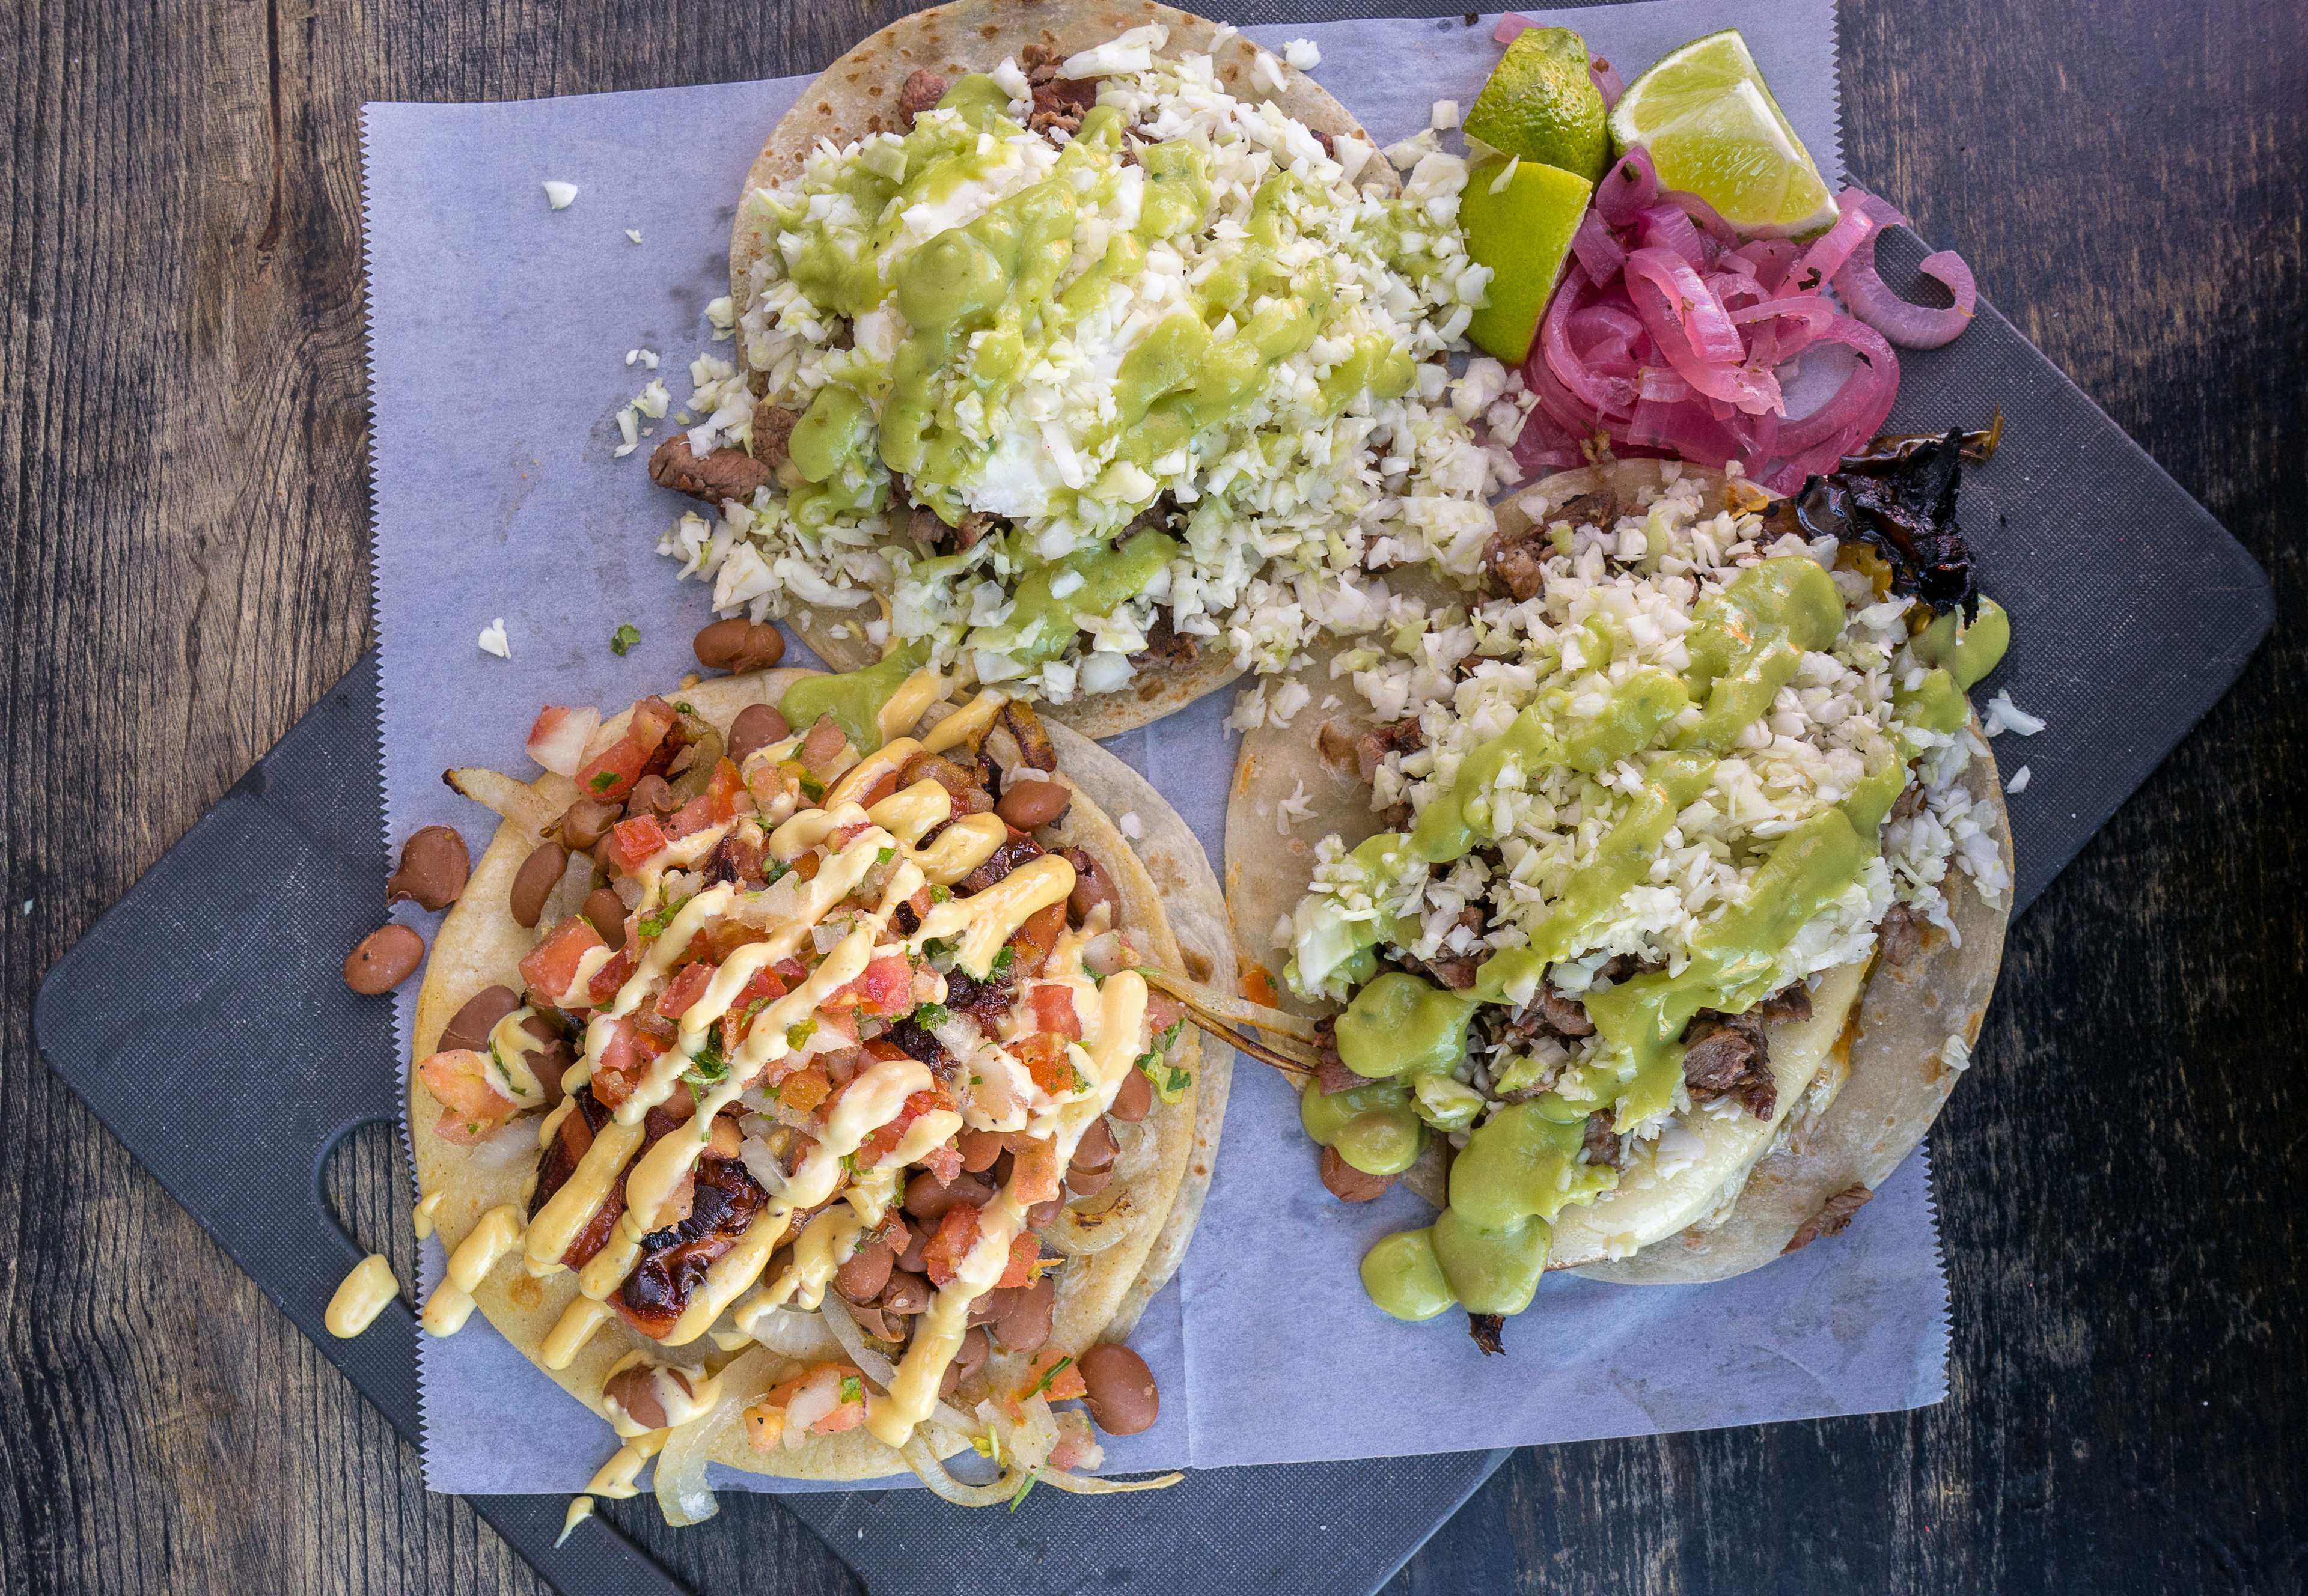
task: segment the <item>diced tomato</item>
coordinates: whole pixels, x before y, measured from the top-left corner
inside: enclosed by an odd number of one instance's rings
[[[1020,1287],[1031,1283],[1035,1278],[1039,1259],[1039,1243],[1030,1231],[1020,1235],[1013,1240],[1005,1269],[996,1284],[998,1289]]]
[[[634,741],[645,755],[654,753],[676,722],[677,716],[672,706],[662,698],[654,696],[636,702],[633,708],[626,735]]]
[[[1279,1007],[1279,1000],[1270,974],[1262,965],[1253,965],[1244,971],[1240,979],[1241,994],[1249,1001],[1266,1007]]]
[[[909,1012],[912,1007],[913,969],[909,958],[901,950],[887,949],[877,952],[860,976],[839,990],[828,1000],[828,1007],[853,1006],[865,1014],[883,1016]]]
[[[1021,1137],[1012,1141],[1013,1170],[1009,1188],[1015,1200],[1025,1206],[1048,1201],[1059,1197],[1061,1174],[1055,1141],[1046,1137],[1031,1138]]]
[[[1075,1090],[1075,1072],[1067,1054],[1067,1043],[1062,1035],[1050,1032],[1036,1032],[1015,1043],[1015,1051],[1026,1065],[1033,1080],[1045,1093],[1054,1096],[1069,1094]]]
[[[668,839],[678,839],[705,829],[714,823],[710,814],[710,802],[704,795],[691,800],[667,818],[665,823],[665,830]]]
[[[716,973],[715,965],[700,962],[683,965],[658,999],[655,1006],[658,1013],[668,1018],[678,1019],[702,996]]]
[[[872,821],[861,820],[838,828],[831,835],[827,846],[828,855],[843,852],[857,837],[872,828]]]
[[[584,750],[599,725],[599,711],[590,706],[573,708],[549,705],[543,707],[532,725],[526,745],[527,753],[541,767],[563,777],[573,777],[583,762]]]
[[[586,997],[591,1007],[599,1007],[611,1002],[634,970],[633,941],[629,929],[628,940],[594,975],[587,989]]]
[[[879,1128],[860,1146],[856,1161],[860,1169],[870,1168],[896,1148],[916,1120],[925,1114],[953,1108],[954,1098],[943,1085],[934,1080],[929,1087],[909,1095],[897,1116]]]
[[[573,915],[562,921],[518,964],[521,974],[530,990],[555,1006],[568,1008],[588,1007],[588,994],[571,991],[578,977],[580,965],[589,951],[607,946],[598,931],[583,917]]]
[[[787,1077],[778,1084],[780,1103],[803,1113],[814,1112],[831,1093],[831,1083],[822,1068],[814,1064]]]
[[[943,1289],[957,1277],[959,1265],[975,1245],[980,1230],[979,1210],[969,1204],[959,1204],[946,1211],[924,1250],[925,1267],[934,1283]]]
[[[1074,1003],[1072,990],[1064,984],[1045,983],[1031,987],[1029,993],[1037,1031],[1059,1034],[1069,1040],[1080,1040],[1081,1034],[1080,1017]]]
[[[705,957],[717,963],[725,962],[736,948],[768,939],[765,931],[736,920],[722,920],[715,922],[707,932],[709,949]]]
[[[592,1073],[592,1093],[604,1105],[613,1109],[627,1099],[655,1060],[666,1051],[665,1042],[643,1029],[638,1017],[625,1015],[617,1018]]]
[[[1021,976],[1031,976],[1039,974],[1067,923],[1067,903],[1063,899],[1035,912],[1009,940],[1015,956],[1013,967]]]
[[[809,968],[797,957],[789,956],[769,967],[788,984],[788,990],[806,979]]]
[[[622,799],[640,777],[650,754],[627,733],[580,768],[573,778],[581,794],[590,798],[604,801]]]
[[[667,835],[654,816],[643,815],[621,821],[613,827],[607,841],[609,861],[620,873],[632,874],[667,845]]]
[[[728,1017],[724,1022],[725,1036],[732,1043],[740,1041],[752,1026],[754,1016],[746,1012],[758,1003],[765,1003],[786,995],[789,988],[786,981],[773,969],[762,969],[755,972],[733,1000]]]
[[[1179,1000],[1162,991],[1150,988],[1145,1015],[1150,1035],[1157,1038],[1186,1016],[1185,1007]]]
[[[745,1408],[742,1414],[749,1444],[756,1452],[769,1452],[778,1447],[782,1442],[785,1414],[784,1407],[765,1402]]]
[[[1035,1355],[1017,1392],[1021,1400],[1032,1394],[1040,1394],[1054,1402],[1086,1397],[1087,1385],[1079,1369],[1079,1360],[1059,1347],[1050,1346]]]
[[[962,1157],[957,1147],[950,1143],[931,1149],[920,1158],[919,1163],[933,1173],[941,1186],[950,1185],[962,1171]]]

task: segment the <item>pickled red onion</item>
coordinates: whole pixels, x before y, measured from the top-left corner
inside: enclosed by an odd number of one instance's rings
[[[1881,279],[1873,259],[1881,228],[1907,219],[1895,208],[1871,194],[1862,202],[1879,227],[1833,277],[1834,287],[1856,317],[1878,330],[1892,343],[1914,348],[1937,348],[1951,341],[1968,325],[1976,307],[1976,284],[1968,264],[1953,251],[1938,251],[1924,258],[1919,270],[1949,288],[1953,303],[1945,308],[1919,305],[1898,296]]]
[[[1639,147],[1607,172],[1572,239],[1572,258],[1523,366],[1524,381],[1539,399],[1513,450],[1528,471],[1583,463],[1599,445],[1625,456],[1667,454],[1716,468],[1735,460],[1756,480],[1778,492],[1793,492],[1809,473],[1826,470],[1882,427],[1899,388],[1899,358],[1878,329],[1839,312],[1819,290],[1832,278],[1854,309],[1889,313],[1899,332],[1939,331],[1976,303],[1968,272],[1952,256],[1934,257],[1959,305],[1942,311],[1870,297],[1873,238],[1895,211],[1859,189],[1845,190],[1837,223],[1806,247],[1787,239],[1737,240],[1703,200],[1660,188],[1655,169]],[[1812,414],[1789,420],[1777,367],[1821,343],[1849,348],[1858,359],[1837,390]]]

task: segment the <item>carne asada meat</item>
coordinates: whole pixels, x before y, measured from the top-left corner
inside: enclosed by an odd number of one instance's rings
[[[721,447],[701,459],[693,452],[686,432],[676,432],[659,442],[650,459],[648,468],[651,480],[665,487],[711,503],[749,502],[757,489],[769,485],[774,479],[771,467],[739,448]]]
[[[1684,1032],[1684,1080],[1694,1099],[1732,1097],[1757,1119],[1770,1120],[1777,1106],[1777,1083],[1769,1063],[1768,1046],[1760,1025],[1749,1015],[1727,1016],[1703,1009]]]
[[[691,1214],[675,1225],[643,1237],[641,1259],[620,1290],[616,1306],[622,1316],[645,1334],[661,1339],[673,1327],[710,1265],[736,1244],[769,1196],[740,1159],[719,1158],[709,1153],[697,1163]]]
[[[1863,1184],[1855,1184],[1829,1197],[1820,1211],[1798,1227],[1782,1252],[1790,1253],[1801,1249],[1820,1237],[1840,1234],[1847,1228],[1858,1210],[1872,1199],[1873,1191]]]

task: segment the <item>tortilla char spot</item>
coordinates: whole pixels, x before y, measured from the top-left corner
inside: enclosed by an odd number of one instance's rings
[[[869,97],[878,99],[884,93],[883,86],[878,82],[869,86],[866,91]]]
[[[1190,976],[1198,982],[1208,981],[1212,974],[1212,965],[1208,957],[1197,950],[1189,949],[1184,952],[1184,959]]]
[[[980,27],[979,31],[982,37],[991,39],[996,37],[999,30],[994,24],[985,24]]]
[[[1160,682],[1151,680],[1141,682],[1136,691],[1138,699],[1141,701],[1150,701],[1160,691]]]
[[[829,103],[822,102],[817,107],[818,113],[824,116],[831,116],[831,108]]]
[[[516,1275],[508,1288],[508,1295],[516,1305],[525,1310],[533,1310],[541,1303],[542,1292],[541,1282],[524,1273]]]

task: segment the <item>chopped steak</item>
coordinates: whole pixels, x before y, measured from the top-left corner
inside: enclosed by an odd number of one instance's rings
[[[986,812],[994,808],[994,801],[974,772],[938,754],[923,751],[910,756],[900,768],[898,777],[898,789],[903,790],[927,777],[944,788],[952,802],[952,813],[958,816]]]
[[[660,485],[710,502],[750,502],[755,490],[769,485],[774,477],[771,467],[738,448],[720,447],[701,459],[693,454],[686,433],[676,432],[661,442],[653,452],[647,467],[651,479]]]
[[[1471,1314],[1468,1316],[1470,1337],[1486,1355],[1503,1354],[1503,1316],[1499,1314]]]
[[[1405,953],[1400,959],[1406,966],[1429,974],[1442,985],[1453,991],[1467,991],[1473,986],[1478,966],[1487,953],[1478,943],[1475,950],[1462,954],[1451,951],[1446,941],[1431,960],[1422,960]],[[1457,923],[1480,935],[1485,923],[1484,911],[1471,905],[1460,910]]]
[[[643,1333],[660,1338],[673,1326],[710,1265],[736,1244],[769,1196],[741,1160],[719,1158],[708,1154],[697,1163],[691,1214],[675,1225],[642,1237],[641,1260],[618,1293],[617,1310]]]
[[[1046,80],[1031,83],[1032,103],[1027,124],[1031,131],[1041,133],[1062,131],[1070,134],[1079,128],[1083,114],[1096,103],[1098,85],[1096,80],[1070,80],[1053,76]]]
[[[1749,1016],[1730,1016],[1702,1010],[1684,1033],[1684,1077],[1693,1099],[1733,1097],[1759,1120],[1770,1120],[1776,1109],[1777,1085],[1769,1063],[1768,1047],[1759,1025]]]
[[[1046,852],[1029,835],[1012,828],[1008,830],[1005,839],[990,856],[969,873],[959,885],[959,895],[968,897],[983,892],[1004,879],[1020,865]]]
[[[1028,704],[1012,699],[1004,704],[1001,712],[1001,723],[1018,744],[1021,756],[1026,764],[1046,774],[1057,771],[1058,760],[1055,745],[1038,715]]]
[[[948,991],[945,1005],[952,1012],[969,1015],[989,1035],[996,1023],[1007,1016],[1014,999],[1015,967],[1004,969],[980,982],[958,966],[947,973]]]
[[[1863,1184],[1855,1184],[1829,1197],[1820,1211],[1798,1227],[1783,1251],[1790,1253],[1803,1248],[1820,1237],[1839,1235],[1848,1225],[1857,1211],[1872,1198],[1873,1191]]]
[[[789,437],[801,416],[799,413],[787,407],[763,399],[756,402],[753,409],[751,451],[754,459],[773,470],[789,458]]]
[[[1484,550],[1485,570],[1518,601],[1532,599],[1544,590],[1546,577],[1545,562],[1554,551],[1543,528],[1530,527],[1517,530],[1501,529],[1494,533]]]
[[[940,1077],[951,1080],[957,1062],[938,1038],[909,1017],[893,1021],[886,1034],[887,1039],[910,1057],[927,1066]]]
[[[1618,1161],[1622,1139],[1613,1128],[1613,1116],[1607,1112],[1589,1115],[1586,1122],[1582,1142],[1582,1149],[1590,1166],[1615,1165]]]
[[[1549,523],[1557,520],[1568,521],[1574,528],[1589,527],[1607,530],[1616,524],[1623,511],[1613,490],[1604,489],[1576,495],[1566,501],[1548,517]]]
[[[995,518],[988,512],[966,511],[953,531],[952,540],[955,552],[965,552],[974,547],[995,526]]]
[[[1316,1022],[1315,1047],[1318,1061],[1317,1082],[1326,1096],[1370,1084],[1368,1080],[1344,1064],[1336,1043],[1335,1017],[1326,1017]]]
[[[898,106],[909,126],[920,113],[935,107],[947,92],[949,85],[945,78],[935,73],[924,69],[915,71],[905,81],[900,91]]]
[[[1425,735],[1417,717],[1414,716],[1374,728],[1364,734],[1356,742],[1356,764],[1365,782],[1371,782],[1386,755],[1391,752],[1408,753],[1425,747]]]
[[[1899,966],[1909,963],[1921,950],[1921,934],[1911,912],[1905,904],[1895,903],[1890,905],[1878,929],[1879,951],[1886,965]]]
[[[1542,983],[1533,1007],[1539,1010],[1547,1026],[1559,1035],[1568,1039],[1591,1035],[1596,1028],[1580,1001],[1558,993],[1549,983]]]
[[[1809,989],[1801,980],[1757,1003],[1749,1012],[1752,1017],[1765,1023],[1797,1024],[1813,1018],[1813,1010]]]
[[[1143,650],[1130,656],[1132,665],[1142,667],[1146,665],[1181,666],[1193,664],[1199,658],[1200,644],[1193,635],[1179,632],[1175,629],[1171,609],[1167,606],[1156,607],[1147,634],[1146,646]]]
[[[926,547],[939,547],[949,530],[941,518],[931,509],[917,506],[909,511],[906,530],[913,541]]]
[[[1887,821],[1898,821],[1908,819],[1924,807],[1925,789],[1920,782],[1911,782],[1901,793],[1888,813]]]

